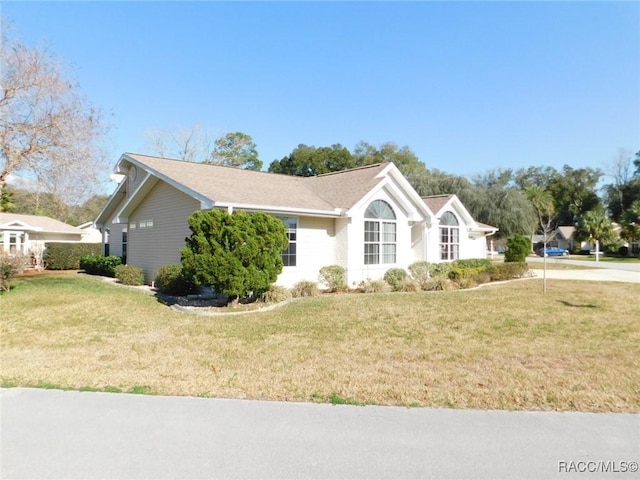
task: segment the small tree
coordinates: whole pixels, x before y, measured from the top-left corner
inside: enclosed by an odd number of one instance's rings
[[[252,213],[242,212],[231,214],[219,209],[195,212],[188,220],[192,235],[186,239],[186,245],[181,252],[181,259],[185,275],[194,280],[197,285],[206,285],[211,287],[218,293],[225,294],[234,299],[251,295],[255,297],[264,293],[277,278],[283,267],[281,253],[288,244],[285,227],[282,221],[261,212]]]
[[[507,249],[505,253],[505,262],[525,262],[527,257],[531,250],[531,240],[526,236],[517,234],[507,240]]]
[[[622,224],[622,231],[620,235],[630,243],[632,243],[640,241],[640,200],[635,200],[632,204],[630,208],[623,213]]]
[[[576,226],[575,237],[578,241],[591,240],[595,240],[596,256],[596,261],[599,261],[600,242],[606,243],[613,240],[615,236],[611,222],[607,217],[603,208],[601,206],[593,210],[587,212],[579,218]]]

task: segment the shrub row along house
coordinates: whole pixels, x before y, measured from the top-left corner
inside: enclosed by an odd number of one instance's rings
[[[195,211],[219,208],[229,211],[261,211],[280,218],[288,229],[289,246],[282,254],[284,268],[277,281],[279,285],[290,286],[301,280],[317,280],[320,267],[339,264],[345,268],[349,286],[365,280],[381,278],[390,267],[406,268],[415,261],[441,262],[458,259],[486,257],[486,237],[495,233],[497,228],[475,222],[455,194],[421,198],[393,163],[378,164],[311,177],[298,177],[205,164],[186,162],[125,152],[121,157],[114,171],[121,176],[119,185],[97,218],[96,225],[103,233],[103,253],[123,256],[127,263],[142,268],[147,282],[152,281],[161,265],[180,263],[180,251],[190,233],[186,219]]]

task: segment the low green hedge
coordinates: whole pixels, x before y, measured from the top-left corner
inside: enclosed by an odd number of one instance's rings
[[[139,268],[132,265],[118,265],[115,269],[115,278],[121,283],[125,285],[136,286],[144,285],[144,275],[142,269]]]
[[[507,262],[503,263],[495,263],[491,265],[487,271],[491,278],[491,281],[498,281],[516,278],[520,278],[525,275],[529,268],[527,262]]]
[[[110,277],[116,277],[116,267],[122,264],[122,258],[117,256],[85,255],[80,258],[80,269],[84,270],[86,274],[98,275]]]
[[[47,243],[44,255],[44,261],[48,270],[76,270],[80,269],[80,258],[86,255],[100,255],[101,251],[101,244],[83,243]]]

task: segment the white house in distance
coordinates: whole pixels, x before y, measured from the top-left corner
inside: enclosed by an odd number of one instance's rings
[[[421,198],[393,163],[378,164],[311,177],[298,177],[125,153],[121,157],[114,171],[122,176],[120,183],[94,223],[102,231],[104,253],[126,257],[126,263],[142,268],[147,282],[151,282],[160,266],[180,263],[180,252],[191,233],[186,220],[194,211],[220,208],[230,211],[261,211],[280,218],[288,228],[289,246],[282,254],[285,267],[276,283],[289,287],[302,279],[317,281],[320,267],[340,264],[346,269],[348,285],[354,285],[363,280],[381,278],[389,268],[406,268],[415,261],[437,262],[486,257],[486,237],[496,232],[497,228],[477,223],[455,195]]]
[[[36,263],[41,260],[47,242],[66,243],[77,243],[82,241],[83,231],[78,228],[48,217],[41,216],[0,212],[0,254],[30,256]]]

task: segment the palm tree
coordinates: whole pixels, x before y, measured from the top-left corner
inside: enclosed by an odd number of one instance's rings
[[[606,215],[603,207],[600,206],[595,209],[587,212],[579,218],[576,227],[575,236],[577,240],[595,240],[596,246],[596,261],[599,261],[599,248],[600,242],[604,242],[612,240],[614,236],[613,227],[611,222]]]

